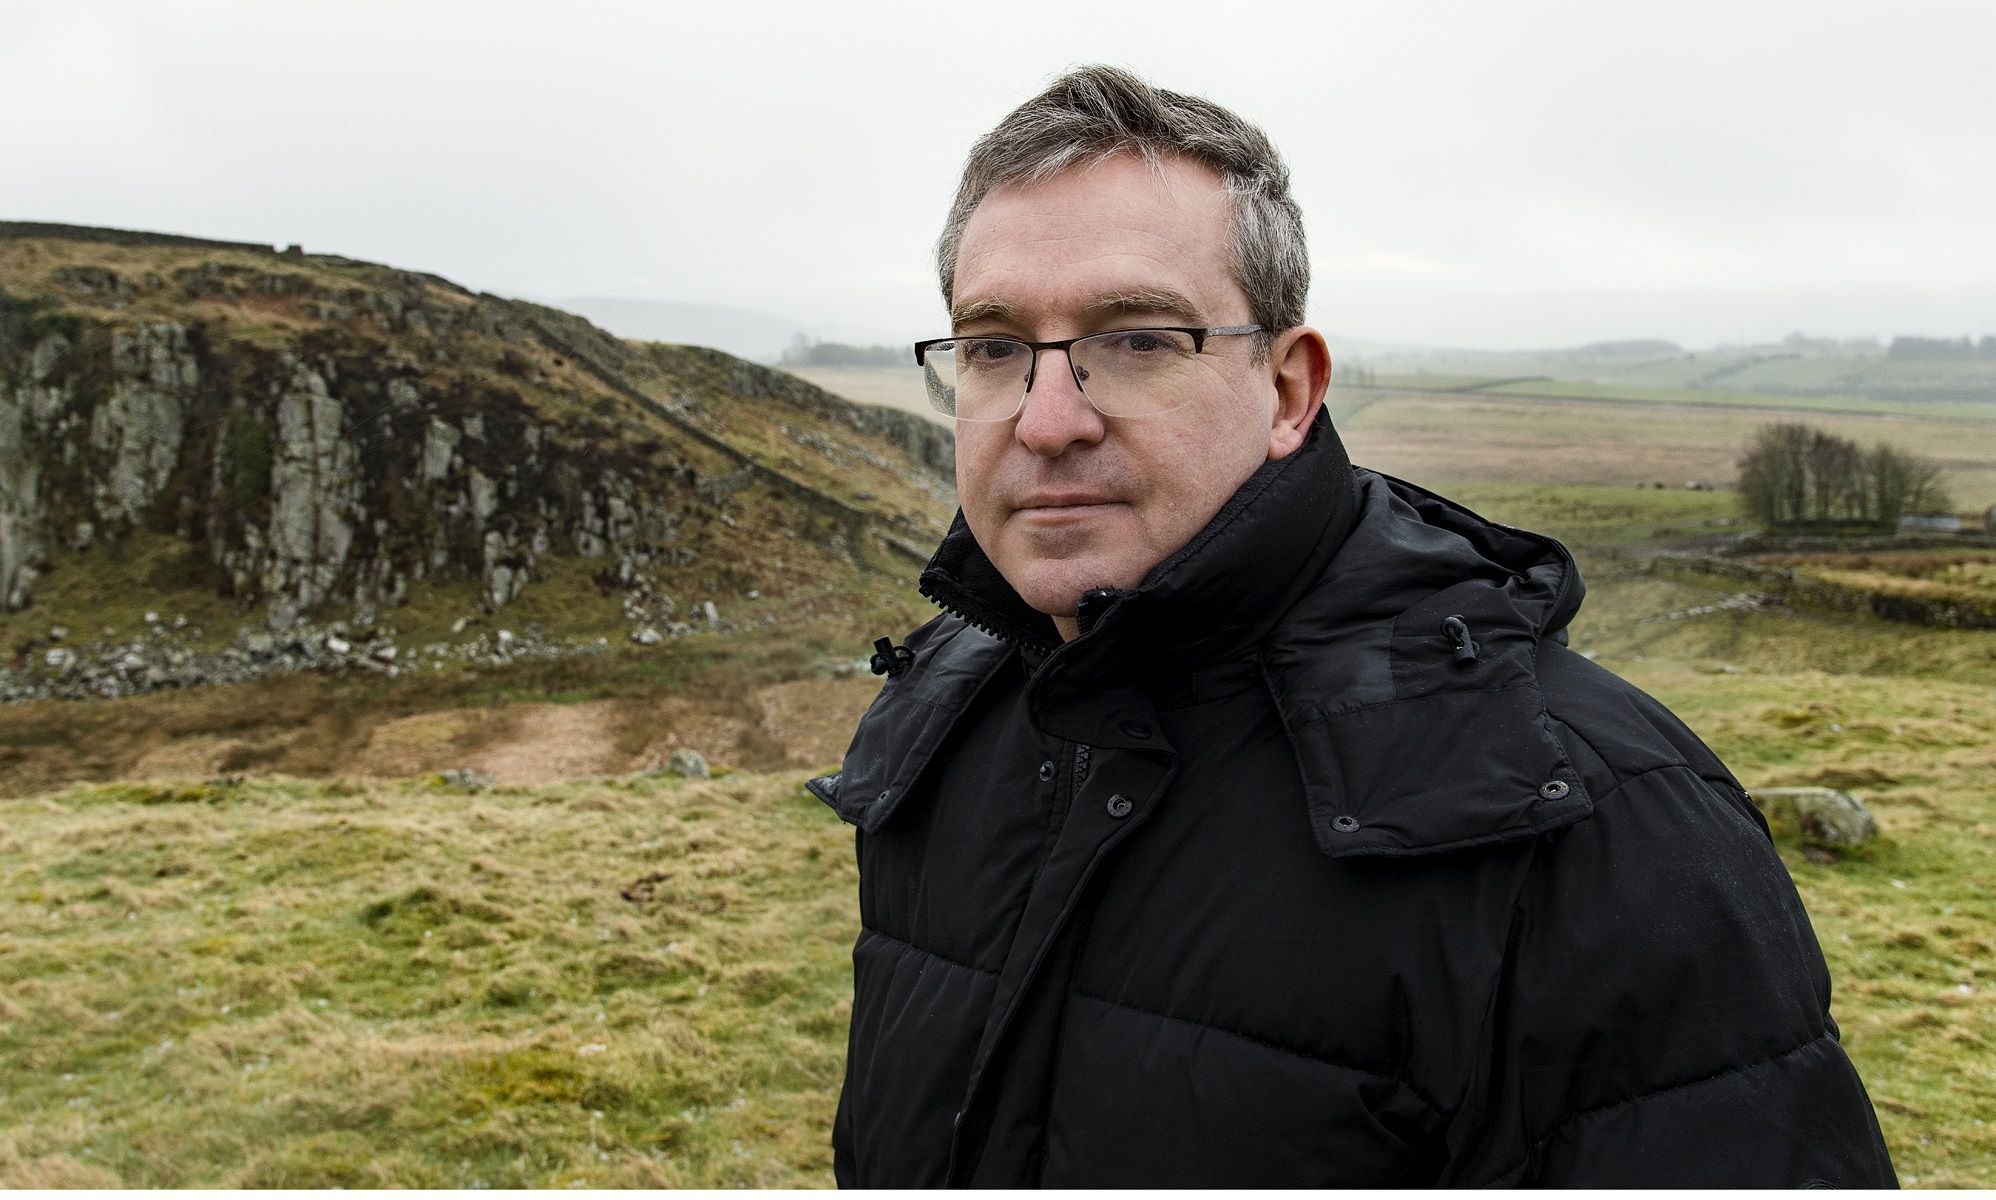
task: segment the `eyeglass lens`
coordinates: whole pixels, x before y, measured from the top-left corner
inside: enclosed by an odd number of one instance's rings
[[[1048,386],[1048,372],[1069,368],[1089,401],[1107,416],[1144,416],[1179,408],[1191,398],[1198,375],[1196,343],[1192,335],[1173,330],[1109,331],[1075,341],[1062,362],[1058,350],[1042,351],[1037,375],[1033,370],[1034,353],[1025,343],[1007,338],[961,338],[928,346],[922,361],[929,400],[942,413],[970,421],[1010,419],[1023,406],[1029,374],[1035,388]]]

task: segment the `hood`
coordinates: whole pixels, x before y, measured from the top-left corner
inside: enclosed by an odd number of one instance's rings
[[[1590,799],[1549,713],[1538,683],[1537,658],[1547,639],[1559,643],[1585,592],[1572,558],[1557,540],[1491,522],[1424,489],[1384,475],[1360,472],[1360,518],[1312,587],[1260,647],[1261,668],[1295,747],[1318,846],[1336,857],[1433,853],[1536,835],[1590,814]]]
[[[1258,468],[1199,535],[1127,591],[1103,590],[1083,597],[1078,638],[1061,644],[1048,618],[1029,609],[983,554],[959,516],[922,578],[922,592],[972,627],[950,640],[959,653],[978,648],[979,683],[1015,649],[1033,670],[1028,696],[1036,723],[1055,736],[1103,747],[1158,751],[1114,732],[1128,721],[1142,721],[1157,686],[1218,663],[1251,661],[1259,668],[1295,748],[1313,832],[1322,851],[1337,857],[1426,854],[1530,836],[1584,818],[1592,806],[1538,689],[1537,656],[1546,638],[1560,642],[1584,592],[1571,556],[1556,540],[1492,522],[1415,485],[1352,466],[1328,421],[1320,421],[1296,453]],[[878,800],[906,791],[915,780],[902,778]],[[925,745],[947,733],[947,722],[927,730]]]

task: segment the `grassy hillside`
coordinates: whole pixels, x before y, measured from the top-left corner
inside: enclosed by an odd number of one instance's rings
[[[51,624],[70,629],[70,645],[129,632],[145,611],[166,611],[222,642],[285,600],[320,622],[378,611],[408,636],[429,636],[463,616],[539,622],[552,638],[631,632],[619,609],[634,593],[675,599],[681,612],[710,600],[727,607],[835,579],[843,592],[860,574],[917,567],[954,509],[948,432],[897,413],[853,405],[786,376],[709,349],[621,341],[565,312],[466,290],[432,276],[344,259],[83,229],[62,235],[0,223],[0,499],[24,611],[0,611],[0,658],[28,657]]]
[[[512,782],[557,777],[560,770],[635,771],[681,745],[766,770],[819,760],[843,746],[807,712],[873,638],[927,619],[911,581],[954,510],[949,432],[932,423],[844,401],[783,374],[704,348],[621,341],[569,313],[461,288],[434,276],[341,258],[138,233],[0,223],[0,701],[0,712],[0,794],[24,794],[79,780],[200,778],[245,771],[320,776],[479,768]]]

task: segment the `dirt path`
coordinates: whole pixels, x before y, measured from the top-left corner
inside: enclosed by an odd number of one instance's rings
[[[618,769],[613,701],[569,704],[527,704],[510,706],[504,710],[507,734],[467,754],[466,766],[492,775],[501,784],[539,785]]]
[[[78,777],[197,780],[232,774],[355,775],[376,778],[409,778],[462,769],[490,775],[500,785],[538,786],[591,775],[619,775],[662,766],[679,748],[694,749],[712,764],[756,771],[833,766],[843,753],[858,718],[880,689],[878,678],[863,676],[793,680],[730,696],[709,695],[446,708],[323,728],[304,719],[231,733],[108,735],[103,740],[123,747],[123,755],[93,772],[48,773],[44,788]]]

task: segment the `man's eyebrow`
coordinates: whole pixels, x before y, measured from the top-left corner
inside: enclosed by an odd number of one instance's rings
[[[1202,320],[1197,306],[1180,292],[1167,288],[1141,288],[1104,295],[1088,304],[1087,311],[1092,316],[1167,315],[1179,317],[1195,325]]]
[[[951,324],[953,329],[977,322],[992,321],[1001,323],[1018,324],[1023,320],[1022,310],[1007,301],[993,298],[971,300],[953,308],[951,314]]]

